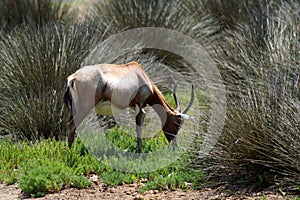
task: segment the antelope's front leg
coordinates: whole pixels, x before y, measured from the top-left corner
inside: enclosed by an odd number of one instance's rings
[[[176,135],[175,136],[172,142],[175,147],[178,147],[178,134]]]
[[[142,129],[145,116],[145,113],[143,109],[141,108],[140,107],[138,114],[136,116],[136,125],[137,141],[137,152],[140,153],[142,152]]]

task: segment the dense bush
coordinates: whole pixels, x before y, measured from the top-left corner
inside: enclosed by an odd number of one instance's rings
[[[206,39],[217,32],[219,27],[217,26],[218,20],[207,11],[206,1],[198,0],[190,0],[184,1],[176,0],[166,1],[152,0],[148,1],[136,0],[126,0],[122,2],[115,0],[96,0],[91,6],[91,11],[89,17],[92,19],[98,19],[103,27],[108,27],[112,30],[122,31],[124,30],[142,27],[162,27],[180,31],[180,32],[190,36],[197,40]]]

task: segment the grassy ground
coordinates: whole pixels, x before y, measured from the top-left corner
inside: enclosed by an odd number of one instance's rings
[[[198,184],[204,180],[204,176],[202,172],[184,170],[186,160],[182,158],[178,162],[154,172],[138,173],[131,173],[115,170],[109,166],[109,159],[102,159],[102,163],[93,155],[89,154],[79,139],[71,149],[68,148],[65,142],[46,140],[34,144],[30,142],[25,142],[13,143],[1,140],[0,145],[0,181],[9,184],[17,182],[19,186],[25,194],[36,197],[45,195],[48,192],[56,192],[66,187],[84,188],[90,186],[90,183],[86,176],[90,174],[98,174],[102,181],[109,185],[114,186],[126,183],[132,183],[142,179],[147,181],[146,185],[139,190],[142,192],[153,189],[157,190],[182,188],[184,189],[193,188]],[[121,148],[132,149],[136,148],[136,144],[135,139],[129,137],[125,132],[118,128],[114,128],[106,133],[111,141],[116,143]],[[154,151],[166,144],[162,135],[159,137],[145,141],[150,150]],[[188,187],[186,183],[192,183]],[[127,141],[122,143],[119,141]]]

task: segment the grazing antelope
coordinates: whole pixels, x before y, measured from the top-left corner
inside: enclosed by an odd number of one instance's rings
[[[71,147],[75,137],[75,131],[76,127],[86,116],[93,107],[97,112],[104,115],[110,115],[116,110],[124,109],[128,107],[137,109],[136,121],[137,147],[138,152],[141,153],[142,147],[142,141],[141,136],[143,123],[145,115],[143,108],[148,104],[154,109],[160,118],[162,125],[162,129],[166,137],[169,142],[174,141],[175,145],[177,144],[176,137],[184,119],[189,118],[186,114],[192,105],[194,98],[194,89],[193,85],[190,102],[181,113],[180,105],[176,96],[176,85],[175,83],[173,94],[177,109],[173,109],[166,101],[162,94],[146,73],[141,65],[135,61],[130,63],[118,65],[114,64],[102,64],[83,67],[67,78],[67,88],[64,95],[64,102],[68,108],[72,110],[70,119],[67,124],[68,138],[68,145]]]

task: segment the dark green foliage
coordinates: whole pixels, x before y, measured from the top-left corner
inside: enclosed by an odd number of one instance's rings
[[[19,186],[26,195],[36,196],[43,196],[48,192],[56,192],[64,188],[69,187],[84,188],[90,185],[88,179],[84,176],[93,172],[101,173],[105,167],[94,157],[88,154],[82,155],[81,149],[83,144],[76,143],[73,149],[68,149],[65,143],[49,140],[44,140],[43,142],[32,144],[22,142],[15,144],[0,141],[0,154],[1,158],[0,165],[0,181],[3,181],[9,184],[12,184],[18,181]],[[70,158],[72,158],[72,163],[70,163]]]
[[[185,1],[175,0],[166,1],[152,0],[148,1],[136,0],[127,0],[123,1],[113,0],[107,0],[103,1],[96,1],[92,5],[90,18],[100,20],[103,27],[108,27],[113,31],[121,31],[129,29],[144,27],[161,27],[179,31],[196,39],[206,39],[217,31],[216,26],[216,21],[214,18],[210,17],[203,2],[190,0]]]
[[[95,156],[87,153],[85,147],[78,139],[70,150],[65,143],[51,140],[45,140],[34,144],[23,142],[16,144],[0,141],[0,180],[8,184],[12,184],[18,182],[19,186],[25,194],[36,197],[43,196],[49,192],[56,192],[64,188],[72,187],[79,188],[83,188],[87,187],[91,184],[85,176],[94,173],[98,174],[102,181],[109,185],[120,185],[126,183],[132,183],[142,179],[146,179],[150,181],[142,190],[157,189],[163,185],[163,189],[171,188],[174,189],[178,187],[183,188],[193,188],[204,181],[204,177],[202,172],[190,172],[185,169],[186,162],[189,158],[186,154],[181,158],[171,165],[153,172],[134,173],[118,171],[110,167],[112,162],[115,160],[121,164],[126,162],[120,158],[103,159],[101,163]],[[153,145],[157,142],[153,140],[149,145]],[[151,166],[151,159],[148,164]],[[112,131],[111,134],[117,134]],[[132,146],[137,145],[132,143]],[[127,163],[131,161],[126,160]]]
[[[136,152],[137,150],[136,141],[136,137],[133,137],[129,135],[130,134],[125,132],[127,131],[122,131],[121,129],[117,127],[113,129],[106,132],[106,137],[116,146],[127,151],[132,152]],[[165,137],[162,132],[159,133],[154,136],[156,137],[146,138],[143,141],[143,147],[142,152],[145,153],[153,152],[157,151],[161,147],[163,147],[168,144],[168,143]],[[132,133],[135,130],[131,130]]]
[[[205,181],[203,172],[191,171],[189,171],[182,169],[181,170],[177,170],[166,175],[158,175],[154,176],[152,180],[148,181],[147,184],[140,189],[140,192],[144,192],[148,190],[157,190],[161,191],[166,190],[176,190],[177,188],[188,189],[192,189],[194,188]]]
[[[87,187],[91,184],[88,179],[82,175],[77,175],[68,167],[64,164],[60,162],[55,162],[43,163],[43,166],[38,163],[33,162],[25,165],[20,175],[19,186],[25,194],[27,194],[36,197],[40,196],[44,196],[46,192],[57,192],[65,187],[70,187],[83,188]]]
[[[241,1],[227,0],[225,1],[212,0],[208,1],[203,1],[203,6],[207,8],[207,12],[208,12],[217,19],[223,30],[224,29],[235,29],[237,24],[243,24],[247,26],[251,24],[257,26],[257,29],[261,25],[265,25],[266,21],[266,17],[269,13],[269,6],[276,3],[276,1],[272,1],[272,2],[264,0],[247,0]],[[200,1],[197,0],[192,0],[196,3]],[[196,5],[194,9],[197,9]],[[265,28],[264,26],[259,28]]]
[[[109,170],[109,171],[102,173],[100,178],[101,178],[102,181],[111,186],[115,186],[125,184],[123,183],[129,184],[133,183],[133,182],[138,180],[134,174],[126,173],[118,171],[113,170]]]

